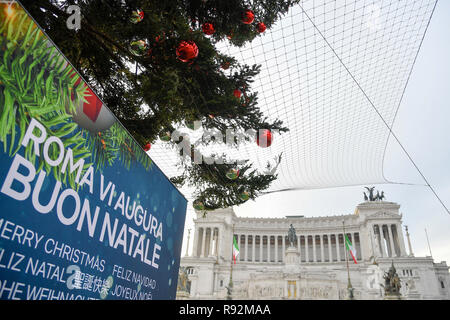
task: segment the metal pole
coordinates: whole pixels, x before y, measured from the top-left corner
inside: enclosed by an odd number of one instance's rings
[[[409,250],[410,254],[408,255],[413,256],[414,256],[412,249],[412,246],[410,240],[410,235],[408,231],[408,226],[405,226],[406,234],[407,237]]]
[[[353,293],[353,289],[351,284],[349,268],[348,257],[346,241],[345,223],[343,220],[343,228],[344,236],[345,252],[346,263],[348,275],[348,285],[349,299],[352,300],[354,299]]]
[[[430,245],[428,236],[426,228],[425,227],[425,231],[428,245],[430,253],[431,258],[432,256],[432,254]]]
[[[231,257],[230,262],[230,279],[229,284],[227,288],[227,300],[232,300],[232,293],[233,283],[232,279],[233,265],[233,260]],[[232,241],[231,251],[233,257],[234,236],[234,225],[233,223],[232,232]]]

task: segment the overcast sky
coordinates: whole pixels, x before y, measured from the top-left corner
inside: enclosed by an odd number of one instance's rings
[[[450,1],[440,1],[437,6],[393,128],[395,133],[446,205],[450,208],[450,171],[447,166],[450,162],[450,136],[448,131],[450,124],[450,38],[447,33],[450,28]],[[377,184],[377,189],[385,191],[387,201],[395,202],[401,205],[400,211],[403,215],[403,225],[408,225],[414,254],[418,256],[430,255],[424,229],[427,229],[433,257],[437,262],[444,261],[450,262],[450,216],[427,187],[413,185]],[[356,206],[363,201],[364,186],[282,192],[259,197],[256,201],[250,201],[239,207],[235,207],[235,211],[238,216],[255,217],[283,217],[287,215],[304,215],[308,217],[348,214],[353,214]],[[394,140],[391,138],[385,160],[385,176],[388,180],[421,184],[425,183]],[[193,239],[193,222],[194,214],[189,203],[184,238],[182,257],[185,253],[187,230],[191,229],[191,240],[189,246],[191,251]]]

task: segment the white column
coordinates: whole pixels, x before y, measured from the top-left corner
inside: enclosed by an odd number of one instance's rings
[[[324,254],[324,245],[323,241],[324,237],[323,239],[324,235],[322,233],[320,236],[321,253],[321,262],[324,262],[325,261]]]
[[[329,258],[329,262],[332,262],[332,254],[331,239],[331,235],[329,234],[327,234],[328,244]]]
[[[380,246],[382,257],[387,257],[387,255],[385,245],[384,236],[383,225],[378,225],[379,235],[380,235],[379,239],[380,243]]]
[[[252,261],[255,262],[255,236],[253,233],[252,238]]]
[[[219,240],[221,232],[220,233],[220,228],[217,228],[216,242],[215,249],[215,253],[217,257],[221,256],[219,254],[219,248],[220,248],[219,244]]]
[[[201,253],[201,255],[199,256],[204,257],[205,255],[205,250],[206,234],[206,228],[201,228],[203,229],[202,236]]]
[[[374,235],[376,239],[379,250],[380,256],[383,257],[383,252],[381,244],[381,238],[380,227],[379,225],[375,225],[373,226],[377,226],[378,234],[376,232],[374,227]]]
[[[279,259],[277,258],[279,257],[278,254],[278,235],[276,235],[275,238],[275,261],[277,264]]]
[[[300,252],[299,257],[300,260],[298,261],[302,262],[302,252],[304,252],[304,248],[302,247],[301,246],[301,237],[303,236],[299,236],[299,240],[298,240],[299,242],[298,243]]]
[[[313,262],[317,262],[316,249],[316,236],[314,235],[312,236],[313,242],[312,241],[313,247]]]
[[[374,225],[370,226],[369,226],[368,230],[370,231],[369,234],[370,239],[368,240],[372,240],[370,242],[370,250],[368,250],[372,253],[367,256],[371,257],[369,256],[377,256],[377,248],[379,245],[377,241],[378,241],[378,237],[376,234]]]
[[[390,241],[391,253],[391,257],[395,257],[396,255],[394,243],[393,237],[392,226],[390,223],[388,226],[389,237]]]
[[[306,255],[305,259],[308,264],[309,262],[309,235],[305,235],[305,243]]]
[[[397,224],[391,224],[391,230],[393,238],[394,247],[397,258],[398,257],[402,256],[402,255],[399,238],[398,229]],[[395,227],[395,231],[394,229]]]
[[[270,263],[270,247],[271,237],[269,234],[267,237],[267,262]]]
[[[386,232],[383,227],[382,229],[383,237],[383,243],[384,257],[389,257],[389,249],[388,232],[386,228]],[[386,227],[388,228],[387,224]]]
[[[245,261],[245,236],[246,235],[242,234],[240,235],[239,236],[239,241],[240,255],[239,260],[241,261]],[[242,236],[244,236],[244,240],[242,240]]]
[[[245,260],[247,263],[248,259],[248,234],[245,234]]]
[[[285,235],[283,235],[282,238],[282,260],[284,263],[285,259]]]
[[[300,243],[300,236],[297,236],[297,240],[298,250],[300,258],[301,260],[301,249],[300,246],[301,248]]]
[[[260,256],[259,261],[262,262],[263,262],[263,237],[264,236],[260,235]]]
[[[390,229],[389,224],[386,224],[386,236],[387,256],[389,257],[393,257],[392,247],[391,238]]]
[[[217,244],[217,240],[216,227],[214,227],[213,229],[212,227],[213,241],[213,245],[211,251],[211,255],[216,256],[217,254],[217,249],[216,251]]]
[[[363,260],[362,250],[361,239],[359,236],[359,250],[357,250],[357,254],[355,258],[358,260]],[[351,234],[352,238],[352,243],[355,249],[357,248],[356,243],[356,234],[357,234],[356,232]],[[358,259],[358,254],[362,258]]]
[[[336,241],[336,245],[337,259],[338,262],[341,261],[340,249],[339,240],[339,234],[336,234],[335,237]]]
[[[197,257],[198,244],[199,238],[199,229],[197,226],[195,229],[194,236],[194,240],[192,256]]]
[[[239,261],[243,260],[242,253],[243,249],[242,251],[243,247],[242,249],[243,244],[241,238],[241,236],[243,235],[239,234],[238,239],[238,246],[240,250],[241,253],[238,258]]]
[[[214,232],[214,228],[210,228],[210,237],[209,241],[210,242],[209,244],[208,253],[207,257],[208,256],[213,254],[213,244]]]
[[[211,229],[212,235],[212,248],[210,250],[212,256],[214,256],[216,252],[215,249],[217,240],[216,237],[216,229],[215,227]]]

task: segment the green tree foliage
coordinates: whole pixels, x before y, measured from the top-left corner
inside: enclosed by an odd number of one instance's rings
[[[224,134],[227,128],[243,131],[250,129],[269,129],[284,132],[288,130],[279,120],[272,121],[263,115],[257,104],[257,93],[251,91],[252,80],[259,72],[259,66],[242,65],[233,58],[218,51],[215,44],[219,41],[228,41],[237,46],[241,46],[260,35],[254,26],[261,21],[269,28],[298,0],[287,1],[277,0],[177,0],[160,1],[86,0],[82,1],[24,0],[22,4],[29,12],[139,143],[153,142],[166,132],[173,132],[175,127],[188,121],[201,120],[204,128],[221,130]],[[224,175],[230,165],[184,164],[184,174],[172,180],[179,185],[188,182],[196,188],[196,196],[204,201],[208,209],[212,209],[241,203],[239,195],[240,190],[247,190],[253,199],[261,191],[267,188],[277,176],[261,176],[248,162],[241,169],[240,179],[227,181]],[[181,41],[194,41],[199,50],[198,56],[190,62],[182,62],[177,58],[176,49]],[[66,21],[69,16],[65,9],[72,4],[79,5],[82,14],[81,29],[76,31],[67,29]],[[149,46],[144,55],[137,56],[130,49],[130,43],[143,39]],[[138,8],[143,10],[145,17],[140,23],[130,23],[131,13]],[[256,19],[250,25],[242,22],[243,14],[251,9]],[[207,22],[213,24],[215,31],[210,37],[203,33],[202,25]],[[232,94],[237,88],[244,94],[238,99]],[[224,63],[230,67],[224,70]]]
[[[48,136],[55,136],[63,139],[64,147],[72,150],[74,161],[84,160],[83,172],[95,163],[97,170],[103,168],[106,164],[110,165],[117,159],[129,168],[136,161],[142,164],[145,168],[150,169],[151,161],[141,148],[132,139],[123,127],[116,122],[110,129],[95,135],[81,128],[71,120],[79,101],[86,101],[87,90],[83,83],[79,83],[77,74],[69,67],[35,24],[24,11],[13,9],[14,15],[8,16],[3,8],[7,5],[0,5],[0,140],[3,144],[3,151],[11,156],[20,151],[22,140],[32,118],[38,120],[46,129]],[[62,164],[53,167],[44,160],[43,144],[40,145],[40,156],[36,156],[33,144],[28,144],[24,151],[23,155],[36,166],[39,173],[42,169],[48,174],[52,174],[56,180],[75,189],[79,188],[76,178],[77,173],[66,170],[64,174],[61,173]],[[50,158],[57,159],[60,152],[54,143],[49,146]]]

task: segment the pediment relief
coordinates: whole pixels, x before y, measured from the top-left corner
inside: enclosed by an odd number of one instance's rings
[[[401,215],[396,213],[383,211],[380,211],[376,212],[367,216],[367,219],[381,219],[390,218],[394,218],[396,219],[401,218]]]

